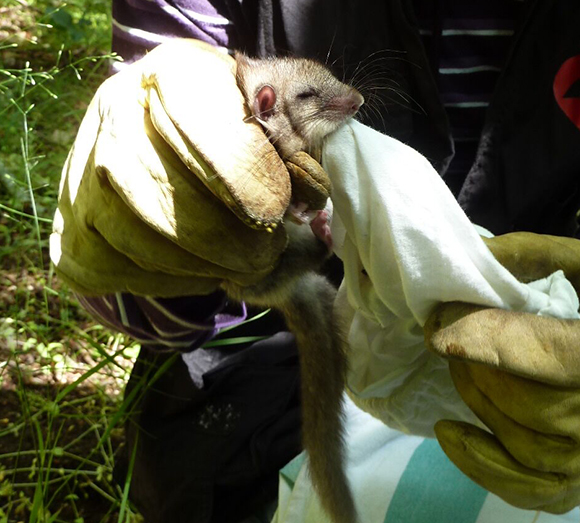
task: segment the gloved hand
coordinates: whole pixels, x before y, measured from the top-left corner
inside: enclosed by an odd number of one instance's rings
[[[467,475],[480,485],[517,507],[556,513],[566,512],[580,504],[580,321],[556,319],[454,302],[440,305],[434,310],[424,328],[426,343],[429,349],[450,360],[449,365],[454,384],[465,402],[492,432],[487,432],[468,423],[441,420],[435,427],[437,438],[449,458]],[[563,270],[578,292],[580,288],[580,240],[523,233],[514,233],[486,240],[495,257],[522,281],[529,281],[543,277],[559,269]]]
[[[95,295],[126,291],[136,294],[168,297],[214,292],[224,278],[242,285],[253,284],[271,271],[288,242],[282,219],[293,194],[300,193],[312,209],[323,208],[331,188],[327,175],[316,161],[302,152],[289,160],[287,169],[259,125],[250,118],[235,78],[235,60],[200,41],[183,39],[164,44],[103,83],[89,106],[63,170],[59,199],[50,242],[51,258],[60,277],[82,295]]]

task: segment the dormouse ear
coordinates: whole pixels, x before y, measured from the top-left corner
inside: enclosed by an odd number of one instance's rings
[[[274,108],[276,101],[276,94],[273,88],[269,85],[263,85],[258,92],[255,97],[253,110],[256,117],[263,120],[267,120],[274,112]]]
[[[238,85],[242,91],[246,91],[246,82],[245,80],[246,74],[250,66],[250,58],[242,52],[236,51],[234,54],[234,58],[236,62],[236,78]]]
[[[238,51],[235,51],[234,56],[234,58],[237,64],[238,69],[242,68],[250,66],[249,65],[249,57],[243,53]]]

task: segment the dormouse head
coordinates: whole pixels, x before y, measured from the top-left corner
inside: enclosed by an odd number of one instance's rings
[[[324,65],[310,59],[281,58],[251,59],[244,55],[236,54],[237,70],[237,80],[252,114],[268,133],[270,139],[282,157],[286,158],[298,151],[310,152],[320,146],[325,136],[339,128],[349,118],[354,116],[365,100],[354,88],[339,81]]]

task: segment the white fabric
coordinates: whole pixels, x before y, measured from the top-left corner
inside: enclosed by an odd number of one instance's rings
[[[360,410],[347,398],[345,412],[345,426],[348,436],[346,471],[350,481],[361,523],[536,523],[577,523],[580,516],[579,508],[562,515],[554,515],[515,508],[473,483],[449,462],[436,441],[402,434],[386,426],[368,414]],[[321,506],[310,479],[306,458],[303,452],[280,472],[278,508],[271,523],[331,523]]]
[[[353,120],[328,138],[323,151],[323,165],[332,180],[334,211],[332,229],[335,251],[345,264],[345,278],[336,304],[350,320],[349,342],[351,349],[348,385],[354,401],[395,429],[416,434],[432,436],[434,422],[442,418],[475,421],[474,417],[461,400],[453,387],[445,361],[427,351],[423,343],[422,327],[434,305],[443,301],[461,301],[489,306],[568,318],[578,318],[578,298],[573,288],[560,271],[541,282],[528,285],[520,283],[496,261],[440,177],[425,158],[409,147]]]

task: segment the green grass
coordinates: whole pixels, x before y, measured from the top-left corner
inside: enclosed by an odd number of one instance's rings
[[[96,89],[107,75],[110,57],[110,0],[71,1],[67,4],[45,0],[7,0],[0,6],[0,523],[18,522],[45,523],[133,522],[140,520],[127,500],[127,485],[117,485],[112,476],[113,466],[123,446],[122,424],[132,406],[122,393],[139,346],[94,324],[79,306],[71,293],[55,279],[48,260],[48,238],[57,198],[60,171],[85,110]],[[134,396],[149,384],[144,380]]]

